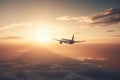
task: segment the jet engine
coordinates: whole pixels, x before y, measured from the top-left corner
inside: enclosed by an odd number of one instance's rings
[[[62,41],[58,42],[61,44],[62,44]]]

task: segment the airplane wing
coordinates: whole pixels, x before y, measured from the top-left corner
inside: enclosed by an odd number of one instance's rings
[[[85,42],[85,40],[81,41],[74,41],[77,43],[81,42]]]
[[[61,40],[53,38],[53,39],[57,41],[61,41]]]

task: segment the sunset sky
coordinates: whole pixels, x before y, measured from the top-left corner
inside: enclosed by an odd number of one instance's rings
[[[0,0],[0,80],[120,80],[120,22],[120,0]],[[71,39],[73,34],[75,35],[75,40],[80,41],[85,40],[85,42],[78,43],[72,44],[67,44],[65,43],[59,44],[59,41],[54,40],[63,38],[67,39]]]
[[[119,43],[120,41],[120,14],[120,1],[118,0],[33,0],[0,0],[0,12],[1,10],[0,17],[0,37],[2,40],[5,39],[16,39],[16,38],[20,39],[22,38],[27,39],[30,41],[35,40],[41,42],[51,42],[53,37],[60,39],[61,38],[71,38],[71,37],[74,33],[77,40],[86,40],[86,43],[92,42],[93,43]]]

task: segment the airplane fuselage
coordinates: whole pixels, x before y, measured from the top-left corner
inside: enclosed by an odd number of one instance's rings
[[[61,39],[61,42],[60,43],[64,42],[65,43],[71,44],[75,43],[75,41],[67,39]]]

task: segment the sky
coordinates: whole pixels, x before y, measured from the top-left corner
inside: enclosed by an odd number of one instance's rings
[[[64,37],[65,38],[71,38],[72,35],[75,34],[75,38],[79,40],[87,40],[87,42],[98,43],[102,42],[103,43],[111,43],[111,42],[115,43],[119,43],[120,37],[120,27],[119,29],[120,23],[119,25],[120,19],[120,9],[119,0],[33,0],[0,0],[0,8],[1,14],[0,19],[1,17],[0,24],[0,37],[5,39],[6,38],[16,38],[23,37],[30,40],[35,40],[43,42],[46,40],[46,41],[50,41],[54,37],[58,38],[59,39]]]
[[[120,80],[120,65],[119,61],[120,53],[120,0],[0,0],[0,80],[9,80],[7,79],[16,80]],[[75,40],[79,41],[84,40],[86,42],[71,44],[73,45],[62,43],[64,44],[59,44],[59,42],[53,39],[59,39],[64,38],[71,39],[73,34],[75,35]]]

